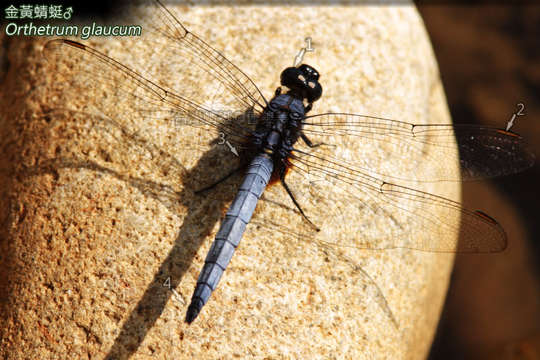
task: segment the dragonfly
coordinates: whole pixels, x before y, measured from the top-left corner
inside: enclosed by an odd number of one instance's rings
[[[458,202],[414,188],[410,183],[471,180],[512,174],[532,166],[534,158],[521,136],[513,132],[485,126],[441,124],[416,124],[384,118],[350,113],[331,113],[311,114],[315,103],[322,95],[321,74],[309,64],[296,64],[281,71],[279,86],[270,100],[265,97],[249,76],[218,51],[186,28],[170,10],[156,0],[134,7],[131,14],[143,28],[145,36],[131,43],[133,47],[157,49],[151,59],[134,58],[127,64],[114,59],[114,47],[109,54],[71,39],[54,39],[44,45],[44,57],[63,73],[70,73],[83,89],[92,87],[102,94],[100,101],[102,112],[121,107],[130,110],[115,115],[127,122],[134,118],[144,119],[151,126],[166,120],[185,122],[185,134],[178,145],[190,150],[192,156],[181,159],[187,165],[222,138],[227,147],[216,161],[223,173],[210,182],[194,189],[198,194],[209,191],[238,172],[244,172],[244,179],[222,222],[208,253],[198,279],[185,319],[188,324],[196,319],[216,288],[235,252],[263,193],[269,184],[279,183],[287,193],[292,207],[305,225],[303,233],[315,237],[328,221],[343,222],[352,206],[370,213],[380,222],[388,223],[386,233],[373,235],[364,230],[371,224],[353,221],[349,232],[336,234],[331,245],[367,249],[407,248],[430,252],[471,253],[503,252],[507,245],[506,234],[498,222],[483,212],[465,209]],[[359,143],[370,149],[394,147],[401,151],[394,151],[378,163],[369,156],[351,156],[347,148]],[[429,171],[397,175],[393,170],[409,158],[423,158]],[[405,222],[412,222],[429,238],[421,239],[406,231]],[[460,232],[460,241],[439,241],[445,232]],[[164,76],[156,74],[162,65],[171,71]],[[459,163],[461,173],[446,165],[451,162]],[[311,211],[304,210],[309,202]]]

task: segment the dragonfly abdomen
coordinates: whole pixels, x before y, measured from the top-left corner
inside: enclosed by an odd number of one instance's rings
[[[246,175],[237,195],[229,208],[205,260],[204,266],[199,276],[196,287],[186,314],[186,322],[190,323],[195,319],[217,285],[232,257],[252,216],[258,201],[269,181],[274,167],[272,159],[267,154],[262,154],[255,157],[248,168]]]

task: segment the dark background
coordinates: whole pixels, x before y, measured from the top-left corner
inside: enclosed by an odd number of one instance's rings
[[[458,255],[443,313],[429,359],[540,359],[540,290],[539,271],[540,245],[539,199],[540,165],[536,165],[524,173],[474,184],[464,184],[463,201],[468,208],[485,210],[502,224],[508,235],[509,247],[502,255]],[[435,5],[418,5],[433,44],[453,121],[457,123],[473,123],[504,128],[521,103],[525,105],[524,115],[517,118],[512,129],[526,138],[538,160],[540,144],[540,6],[529,3],[518,6],[506,6],[495,3],[479,6],[458,6],[440,2]]]

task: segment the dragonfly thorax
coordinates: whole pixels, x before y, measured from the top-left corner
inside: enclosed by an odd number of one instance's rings
[[[268,152],[274,153],[282,149],[286,151],[290,151],[290,147],[296,142],[299,136],[306,110],[303,103],[300,99],[289,94],[280,94],[272,99],[260,118],[255,132],[256,144]]]

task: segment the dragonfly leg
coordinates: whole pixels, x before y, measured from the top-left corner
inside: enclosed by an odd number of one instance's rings
[[[283,186],[295,205],[301,214],[308,223],[317,231],[321,230],[307,217],[297,201],[289,187],[285,181],[285,177],[286,173],[285,171],[286,167],[282,166],[280,170],[280,181]]]
[[[321,145],[323,145],[323,143],[312,144],[314,143],[302,132],[300,132],[300,136],[304,142],[305,142],[307,146],[311,148],[315,148]]]
[[[211,189],[223,182],[239,171],[245,169],[247,165],[245,164],[242,165],[231,172],[214,183],[201,189],[195,190],[194,193],[198,195]]]

